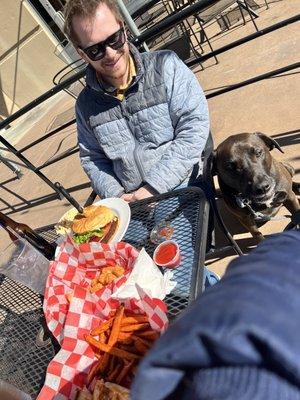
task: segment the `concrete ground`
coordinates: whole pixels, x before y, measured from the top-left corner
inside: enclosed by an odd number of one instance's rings
[[[299,111],[300,93],[299,70],[292,71],[221,95],[209,100],[212,133],[216,146],[228,136],[236,133],[261,131],[275,138],[285,150],[283,155],[274,149],[273,154],[277,159],[289,161],[296,169],[296,180],[300,181],[300,115]],[[204,71],[198,67],[194,70],[206,94],[218,89],[297,62],[300,44],[300,36],[299,23],[295,23],[229,51],[219,56],[219,64],[215,64],[213,59],[204,63]],[[19,120],[9,129],[1,133],[20,149],[52,129],[71,119],[74,115],[74,99],[66,93],[62,93]],[[46,184],[30,171],[12,155],[8,154],[9,159],[19,164],[24,174],[20,180],[14,179],[14,175],[1,163],[0,168],[1,195],[0,210],[5,213],[11,212],[10,204],[17,210],[25,204],[32,204],[53,191]],[[76,133],[74,125],[23,153],[36,166],[40,165],[76,145]],[[26,223],[34,228],[56,222],[70,206],[66,201],[56,200],[42,204],[29,209],[12,213],[12,218]],[[58,181],[67,188],[89,181],[83,172],[77,154],[41,170],[53,182]],[[260,7],[257,11],[260,17],[256,19],[257,26],[261,29],[300,13],[300,3],[293,0],[268,1],[271,8],[266,9],[264,1],[259,0]],[[216,22],[206,29],[212,41],[213,48],[216,49],[254,32],[254,25],[249,21],[245,26],[240,21],[228,31],[222,32]],[[220,209],[229,230],[246,253],[257,244],[220,202]],[[232,252],[217,258],[208,260],[207,265],[222,276],[230,260],[236,256]],[[281,231],[288,222],[284,217],[288,213],[283,207],[279,215],[285,219],[269,222],[261,229],[265,236]],[[78,202],[84,203],[90,192],[90,188],[72,194]],[[9,239],[5,232],[0,232],[0,250],[8,245]],[[217,234],[217,246],[224,242],[222,235]],[[205,53],[209,51],[204,45]]]

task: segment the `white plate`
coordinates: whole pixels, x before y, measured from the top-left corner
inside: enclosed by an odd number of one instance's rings
[[[115,243],[121,241],[127,231],[131,216],[131,211],[129,206],[127,202],[122,199],[118,198],[108,198],[106,199],[100,200],[92,204],[95,205],[104,205],[112,209],[117,216],[119,220],[119,224],[115,234],[112,239],[109,243]],[[74,218],[78,211],[74,208],[72,208],[65,213],[60,219],[59,222],[65,219],[66,215],[74,210]],[[61,230],[57,229],[57,233],[60,234],[70,233],[71,229]]]
[[[125,234],[128,228],[130,222],[131,216],[131,211],[129,206],[127,202],[120,198],[107,198],[93,203],[93,205],[104,205],[112,209],[115,213],[119,219],[119,224],[116,232],[112,239],[109,243],[115,243],[121,241]]]

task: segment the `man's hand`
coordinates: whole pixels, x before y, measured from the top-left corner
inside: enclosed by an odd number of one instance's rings
[[[119,197],[127,202],[130,202],[134,200],[132,200],[133,194],[134,193],[126,193],[122,195]]]
[[[155,192],[149,185],[145,185],[134,192],[122,195],[121,198],[128,202],[133,202],[139,200],[140,200],[151,197],[155,194]]]

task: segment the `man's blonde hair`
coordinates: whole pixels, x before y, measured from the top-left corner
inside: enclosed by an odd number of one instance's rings
[[[78,16],[92,18],[95,14],[96,10],[100,4],[106,4],[118,21],[123,21],[123,19],[117,3],[115,0],[68,0],[65,6],[64,11],[65,20],[64,27],[64,31],[67,36],[73,43],[76,47],[80,45],[80,41],[73,29],[72,23],[74,16]]]

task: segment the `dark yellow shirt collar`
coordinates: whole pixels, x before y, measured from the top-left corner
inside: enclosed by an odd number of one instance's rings
[[[128,83],[117,88],[105,82],[98,75],[98,79],[99,83],[104,91],[117,98],[121,101],[124,99],[125,93],[131,84],[133,80],[136,76],[136,69],[134,61],[131,55],[129,57],[129,72]]]

